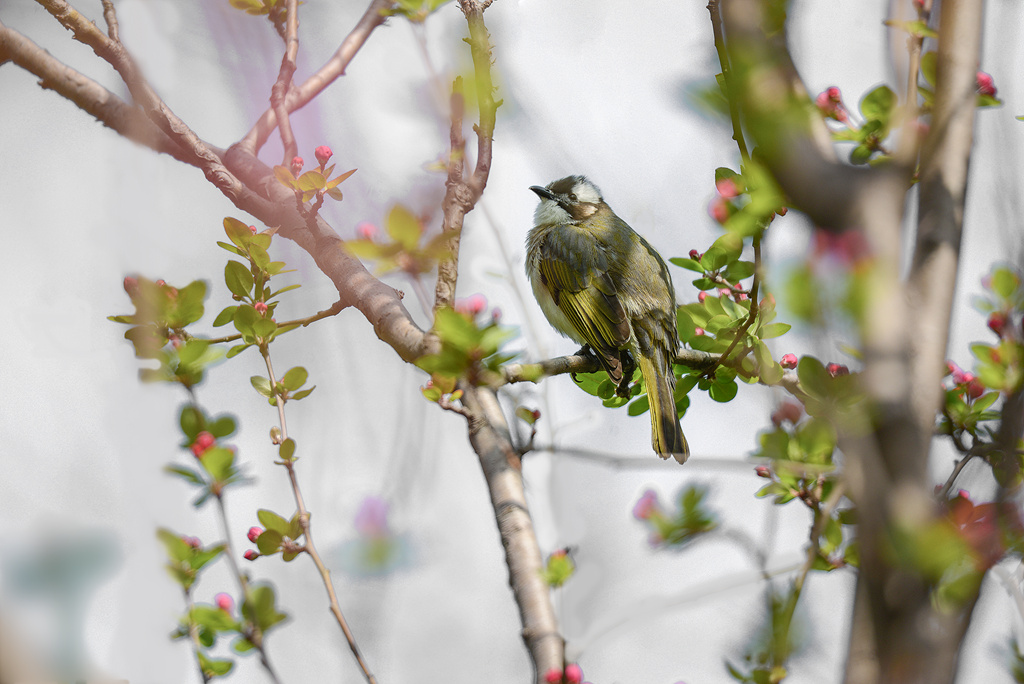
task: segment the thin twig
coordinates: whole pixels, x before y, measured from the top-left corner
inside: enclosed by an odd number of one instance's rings
[[[215,492],[215,497],[224,533],[225,555],[240,586],[246,603],[251,603],[251,589],[247,575],[242,572],[234,556],[234,548],[231,540],[230,527],[226,512],[226,507],[222,492]],[[263,644],[263,634],[256,625],[252,623],[252,630],[247,630],[244,635],[254,646],[260,654],[261,663],[273,682],[279,684],[279,680],[270,662]]]
[[[343,633],[352,653],[368,684],[376,684],[376,680],[363,657],[341,609],[331,578],[330,571],[323,562],[316,548],[311,532],[310,514],[305,504],[292,459],[285,459],[283,463],[288,473],[305,542],[304,549],[314,563],[321,577],[329,598],[330,609]],[[288,433],[283,398],[275,393],[282,441],[288,439]],[[277,382],[267,346],[263,345],[260,350],[265,362],[271,388],[276,388]]]
[[[957,462],[953,470],[947,479],[940,491],[939,498],[943,499],[947,498],[955,481],[969,461],[970,461],[977,455],[972,452],[968,452],[961,460]]]
[[[733,130],[733,138],[738,146],[742,161],[745,165],[749,161],[749,157],[743,134],[738,104],[735,96],[734,85],[732,81],[732,74],[722,28],[722,20],[719,8],[719,0],[709,0],[707,7],[711,17],[715,47],[718,55],[728,103],[730,112],[730,117]]]
[[[297,10],[298,0],[287,0],[286,9],[287,14],[286,33],[286,48],[282,60],[278,77],[272,87],[270,100],[272,108],[277,118],[277,123],[284,151],[282,164],[287,166],[298,153],[297,145],[291,127],[285,100],[286,95],[292,85],[292,78],[296,70],[296,61],[298,49],[298,15]]]
[[[748,317],[736,332],[733,340],[719,359],[719,364],[725,363],[729,358],[730,353],[735,349],[737,345],[755,321],[759,312],[759,307],[757,299],[758,295],[761,267],[761,235],[755,235],[753,239],[754,261],[754,275],[752,283],[750,298],[750,308]],[[714,371],[714,367],[705,372],[709,377]]]
[[[387,19],[386,13],[395,3],[391,0],[373,0],[355,28],[348,34],[332,57],[312,76],[299,86],[290,90],[285,99],[284,106],[290,114],[306,105],[340,76],[344,75],[345,69],[373,31]],[[279,122],[273,108],[269,108],[239,143],[250,154],[257,155]]]
[[[115,7],[112,0],[102,0],[103,12],[104,19],[108,27],[108,35],[112,41],[119,42],[119,35],[118,24]]]
[[[199,656],[201,652],[200,633],[199,626],[192,618],[192,614],[194,607],[190,589],[182,587],[188,616],[188,631],[194,656],[204,684],[211,679],[203,667]]]
[[[278,324],[278,328],[294,325],[305,327],[316,321],[339,314],[345,307],[340,301],[335,303],[327,309],[305,318],[285,322]],[[215,344],[226,343],[236,341],[242,338],[242,334],[237,334],[216,338],[208,339],[208,343]]]

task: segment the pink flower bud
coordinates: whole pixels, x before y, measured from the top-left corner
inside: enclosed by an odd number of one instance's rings
[[[258,232],[256,227],[254,226],[256,225],[251,225],[250,224],[249,229],[252,234],[256,234]]]
[[[758,477],[765,478],[771,478],[771,473],[769,467],[765,465],[760,465],[755,468],[755,472]]]
[[[922,10],[924,9],[925,0],[913,0],[913,4],[917,9]]]
[[[788,212],[788,208],[784,206],[777,208],[776,212],[778,216],[785,216]]]
[[[536,409],[532,411],[532,414],[534,422],[540,420],[541,416],[541,411]]]
[[[492,323],[497,324],[500,322],[502,315],[502,310],[496,306],[491,313],[492,319]]]
[[[776,300],[773,294],[769,293],[767,296],[762,299],[759,305],[760,308],[769,308],[774,309],[776,304]]]
[[[719,288],[718,291],[719,295],[724,297],[728,297],[731,293],[731,288]]]
[[[748,295],[745,293],[739,293],[736,297],[736,301],[745,301],[749,299]]]
[[[707,294],[705,291],[701,291],[698,295],[698,300],[701,304],[702,303],[706,300]]]
[[[839,103],[841,100],[841,92],[839,88],[834,86],[832,86],[826,89],[825,93],[829,101],[835,103]]]
[[[798,360],[795,354],[789,353],[782,356],[780,360],[780,364],[783,368],[790,369],[797,368]]]
[[[562,671],[557,668],[550,668],[545,674],[545,681],[549,684],[559,684],[562,680]]]
[[[206,431],[203,431],[199,433],[191,446],[192,453],[198,458],[211,447],[212,447],[216,440],[212,434]]]
[[[981,95],[995,96],[997,90],[994,84],[993,76],[983,71],[978,71],[976,76],[977,90]]]
[[[162,279],[158,279],[155,283],[157,286],[162,287],[166,286],[166,281]]]
[[[690,259],[697,261],[703,256],[695,249],[691,249],[688,255]]]
[[[253,306],[257,313],[258,313],[262,316],[266,314],[268,310],[267,304],[261,301],[256,301]]]
[[[989,315],[987,322],[987,326],[995,333],[999,336],[1002,337],[1006,325],[1008,321],[1008,317],[1005,312],[997,311]]]
[[[641,497],[634,506],[632,513],[633,517],[639,520],[646,520],[650,518],[657,509],[659,504],[657,494],[652,490],[648,489],[643,493]]]
[[[829,363],[826,368],[829,374],[833,377],[837,377],[847,375],[849,375],[849,370],[847,366],[836,363]]]
[[[568,665],[567,665],[564,672],[566,681],[570,684],[580,684],[582,680],[582,670],[578,664],[573,663]]]
[[[708,210],[709,215],[718,223],[723,224],[728,220],[730,212],[729,211],[729,201],[719,195],[709,203]]]
[[[973,377],[967,384],[967,394],[972,399],[977,399],[983,395],[985,391],[985,387],[977,377]]]
[[[230,613],[234,604],[232,597],[225,593],[218,593],[215,597],[215,603],[220,610]]]
[[[252,549],[247,549],[243,555],[245,559],[250,561],[254,561],[261,555],[257,551]]]
[[[201,548],[201,542],[197,537],[189,536],[185,536],[181,538],[187,545],[195,549]]]
[[[291,163],[291,171],[294,176],[298,176],[301,172],[304,165],[304,161],[301,157],[295,156]]]
[[[325,167],[330,158],[334,155],[330,147],[322,144],[315,149],[315,156],[321,167]]]
[[[457,300],[454,307],[456,311],[465,315],[475,316],[482,312],[486,307],[487,303],[486,297],[482,294],[476,293],[465,299]]]
[[[695,336],[703,336],[707,333],[706,332],[703,328],[699,327],[696,327],[694,332]]]
[[[126,292],[129,296],[133,297],[137,294],[139,286],[137,279],[131,276],[126,276],[123,282],[123,286]]]
[[[729,199],[737,197],[739,193],[739,190],[735,182],[732,178],[724,178],[716,181],[716,191],[722,198]]]
[[[964,489],[959,489],[955,497],[964,499],[970,502],[970,495],[968,491]]]
[[[362,239],[367,240],[372,240],[378,228],[373,223],[364,221],[357,225],[356,230],[357,235]]]
[[[264,530],[258,526],[253,526],[248,530],[247,537],[251,542],[255,543]]]

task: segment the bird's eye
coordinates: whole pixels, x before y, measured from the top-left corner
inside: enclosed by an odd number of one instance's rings
[[[574,202],[577,201],[578,198],[577,198],[576,194],[572,193],[571,192],[568,196],[570,200]]]

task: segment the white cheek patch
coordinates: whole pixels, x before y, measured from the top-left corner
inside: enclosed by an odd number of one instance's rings
[[[579,201],[585,203],[596,204],[600,202],[602,198],[599,189],[588,181],[578,183],[574,186],[573,191]]]
[[[554,201],[545,198],[542,199],[535,212],[534,221],[534,225],[554,225],[563,224],[569,222],[571,218],[567,211],[566,211]]]

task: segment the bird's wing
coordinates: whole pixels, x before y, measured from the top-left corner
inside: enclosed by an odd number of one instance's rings
[[[608,262],[603,250],[593,242],[593,238],[573,229],[552,230],[541,246],[538,267],[542,280],[556,304],[590,346],[609,361],[619,358],[619,352],[630,340],[630,325],[613,283],[608,273]]]

